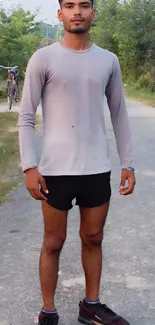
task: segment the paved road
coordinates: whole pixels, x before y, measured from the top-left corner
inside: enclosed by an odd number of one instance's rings
[[[7,104],[5,102],[2,104],[0,104],[0,112],[8,112],[9,111],[8,108]],[[18,104],[13,104],[12,108],[11,109],[12,112],[19,112],[20,110],[20,103],[16,103]],[[42,113],[40,105],[37,110],[37,114],[41,114]]]
[[[116,151],[114,138],[110,121],[107,115],[107,123],[108,135],[111,151],[111,156],[113,163],[112,181],[113,193],[109,215],[106,226],[103,248],[103,274],[101,282],[101,299],[128,319],[131,325],[153,325],[155,314],[155,260],[154,256],[155,246],[155,122],[155,109],[145,107],[127,101],[133,135],[135,156],[137,167],[136,171],[137,183],[135,194],[131,197],[122,198],[118,193],[119,175],[119,163]],[[43,232],[43,222],[39,203],[31,199],[25,188],[21,187],[12,194],[8,203],[2,206],[0,210],[0,246],[1,250],[0,259],[0,325],[33,325],[37,323],[37,315],[41,306],[41,300],[38,276],[38,261]],[[56,298],[57,306],[61,316],[60,325],[77,325],[78,302],[84,295],[84,279],[80,259],[80,243],[78,235],[79,223],[79,211],[75,206],[69,214],[68,225],[68,237],[61,257],[59,281]]]

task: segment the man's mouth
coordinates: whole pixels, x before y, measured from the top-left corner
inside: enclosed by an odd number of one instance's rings
[[[85,21],[82,19],[77,19],[79,18],[75,19],[72,19],[71,22],[79,23]]]

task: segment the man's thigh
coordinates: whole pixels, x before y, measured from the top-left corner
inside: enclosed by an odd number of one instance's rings
[[[43,176],[45,180],[47,188],[49,192],[48,194],[43,194],[47,197],[47,201],[42,201],[42,209],[44,220],[44,229],[46,237],[54,238],[56,239],[65,240],[67,229],[67,222],[68,210],[72,207],[71,202],[72,204],[72,188],[70,183],[70,179],[68,177],[50,176]]]
[[[44,221],[44,229],[45,233],[51,235],[55,237],[56,236],[61,237],[65,237],[67,228],[67,220],[68,212],[59,210],[49,205],[46,201],[42,201],[42,209]]]
[[[104,226],[106,221],[107,216],[109,207],[109,202],[108,202],[103,205],[97,207],[91,208],[80,208],[81,219],[80,230],[80,234],[82,235],[86,235],[94,237],[94,236],[103,235]]]
[[[83,180],[82,189],[78,198],[77,203],[80,206],[81,222],[80,230],[81,234],[86,234],[92,236],[103,233],[103,230],[108,212],[111,195],[111,172],[101,174],[93,175],[89,175],[85,178],[84,176]]]

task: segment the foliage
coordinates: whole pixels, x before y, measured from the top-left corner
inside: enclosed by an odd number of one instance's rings
[[[131,79],[137,82],[137,86],[141,87],[143,86],[151,91],[155,90],[155,0],[126,0],[122,1],[116,0],[96,0],[97,18],[96,22],[91,31],[91,37],[94,42],[103,47],[113,52],[119,56],[120,61],[124,77],[127,79]]]
[[[0,65],[10,66],[19,65],[20,71],[24,71],[27,64],[29,58],[32,54],[38,47],[43,36],[41,32],[40,25],[35,20],[35,16],[30,11],[26,11],[20,7],[15,10],[15,9],[8,13],[2,8],[0,10],[0,31],[1,29],[0,46],[1,49],[0,54]]]

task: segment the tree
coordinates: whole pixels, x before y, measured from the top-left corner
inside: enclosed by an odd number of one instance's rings
[[[91,32],[91,38],[99,45],[110,50],[119,56],[120,61],[124,77],[127,78],[131,78],[138,82],[137,85],[147,88],[153,92],[155,89],[155,0],[104,0],[97,0],[96,4],[97,10],[97,21]]]
[[[19,7],[18,9],[11,11],[8,15],[2,7],[0,13],[0,31],[1,29],[0,46],[1,49],[0,54],[0,64],[5,65],[13,66],[18,65],[21,72],[20,75],[24,71],[28,61],[33,52],[36,51],[43,37],[40,27],[39,23],[36,22],[35,19],[36,16],[29,11],[25,11],[23,8]]]
[[[120,5],[118,0],[108,0],[110,1],[103,0],[99,0],[96,2],[96,6],[97,20],[95,24],[92,28],[90,35],[92,40],[94,40],[96,44],[107,49],[112,51],[116,53],[118,52],[118,42],[115,36],[115,34],[117,23],[117,15],[118,9]]]
[[[155,2],[151,0],[148,1],[144,0],[133,0],[129,2],[125,1],[123,5],[120,10],[117,24],[117,38],[119,45],[119,54],[123,69],[125,73],[129,73],[127,72],[131,70],[135,78],[139,77],[141,73],[145,71],[145,65],[149,55],[151,59],[155,60],[155,55],[152,54],[155,48]]]

